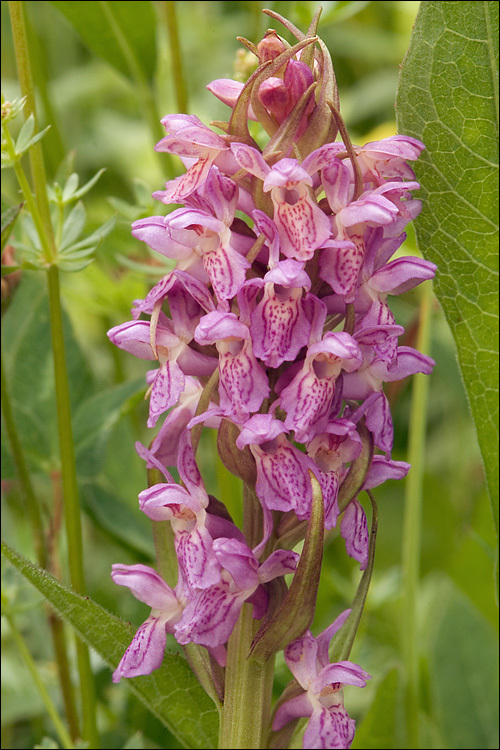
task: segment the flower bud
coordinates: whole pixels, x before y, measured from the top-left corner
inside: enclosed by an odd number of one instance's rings
[[[217,442],[219,455],[225,467],[234,475],[241,479],[249,486],[255,486],[256,480],[256,470],[255,461],[250,450],[247,446],[240,450],[236,445],[236,440],[239,434],[239,429],[229,420],[223,419],[219,427]]]
[[[259,58],[260,64],[273,60],[286,50],[283,42],[279,37],[275,30],[271,29],[268,29],[263,39],[257,44],[257,53]]]

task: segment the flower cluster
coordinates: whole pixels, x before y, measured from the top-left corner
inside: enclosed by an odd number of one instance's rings
[[[359,492],[407,474],[409,464],[392,460],[393,424],[383,384],[432,370],[432,359],[397,341],[405,330],[395,322],[387,296],[399,294],[434,276],[435,265],[418,258],[395,255],[405,239],[404,226],[420,212],[420,202],[411,196],[419,186],[407,162],[417,159],[424,145],[403,134],[360,146],[352,145],[340,118],[331,60],[312,32],[290,48],[273,31],[256,46],[249,44],[260,64],[245,85],[222,78],[208,88],[231,108],[229,123],[217,123],[219,135],[193,115],[167,115],[162,121],[167,133],[155,149],[180,156],[187,171],[153,195],[165,205],[180,205],[166,214],[135,221],[131,234],[177,264],[144,298],[133,303],[132,320],[109,330],[110,341],[138,357],[158,362],[158,369],[149,372],[149,428],[164,420],[150,447],[136,446],[149,467],[161,470],[166,480],[139,493],[140,509],[153,519],[171,522],[179,571],[175,590],[147,565],[113,565],[113,579],[151,607],[151,614],[138,631],[115,672],[114,680],[149,673],[161,664],[168,631],[181,644],[195,643],[207,648],[221,667],[225,665],[227,643],[245,601],[253,605],[253,617],[260,620],[275,609],[272,581],[296,570],[300,555],[290,550],[304,535],[311,513],[314,476],[321,490],[326,531],[339,525],[348,554],[367,568],[369,534]],[[303,692],[279,707],[272,727],[277,731],[295,717],[310,716],[304,747],[349,748],[355,729],[343,706],[340,689],[343,684],[364,686],[369,675],[351,662],[329,663],[328,642],[345,619],[344,615],[315,640],[308,630],[286,646],[285,659]],[[197,466],[192,436],[195,424],[218,430],[219,457],[259,501],[260,528],[256,536],[255,523],[239,530],[221,503],[207,493]],[[250,133],[258,139],[256,120],[270,137],[263,149]],[[175,465],[181,479],[177,483],[168,470]]]

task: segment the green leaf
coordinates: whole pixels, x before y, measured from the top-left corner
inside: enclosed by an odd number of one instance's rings
[[[157,718],[161,720],[186,748],[213,748],[217,746],[218,714],[213,703],[198,683],[184,658],[178,654],[166,651],[162,666],[150,675],[126,680],[127,684]],[[62,585],[45,571],[38,568],[3,542],[2,551],[5,556],[37,590],[41,592],[59,614],[70,623],[81,638],[96,650],[111,669],[115,669],[135,632],[133,628],[90,599],[76,594]]]
[[[116,220],[114,216],[90,235],[79,242],[64,248],[64,253],[67,254],[70,250],[71,252],[86,248],[92,245],[96,245],[100,243],[102,239],[110,233],[114,227]]]
[[[76,241],[83,231],[86,223],[86,212],[83,204],[80,200],[70,212],[65,220],[63,225],[61,242],[59,246],[59,252],[71,246]]]
[[[116,68],[124,75],[133,79],[131,64],[138,66],[147,79],[151,79],[154,73],[156,61],[156,18],[151,2],[132,1],[119,3],[114,3],[73,1],[53,1],[53,5],[67,18],[91,50]]]
[[[106,170],[105,168],[101,168],[90,180],[73,194],[68,200],[80,199],[84,195],[96,184],[100,177]],[[66,192],[66,185],[64,193]]]
[[[438,264],[435,289],[456,343],[459,363],[475,423],[496,525],[498,529],[498,162],[498,2],[421,2],[408,53],[401,72],[397,101],[398,131],[422,140],[427,147],[414,169],[421,185],[422,211],[415,224],[418,245],[424,257]]]
[[[17,154],[23,153],[28,146],[28,144],[34,133],[35,123],[33,114],[30,115],[23,124],[16,141],[15,150]]]
[[[77,190],[79,182],[79,177],[77,173],[72,173],[69,177],[63,189],[61,199],[62,197],[62,203],[65,204],[71,200],[75,194],[76,189]]]

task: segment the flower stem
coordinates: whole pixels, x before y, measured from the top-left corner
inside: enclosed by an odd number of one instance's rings
[[[224,707],[222,711],[219,738],[219,748],[241,748],[247,750],[263,748],[267,747],[267,734],[269,730],[274,664],[274,656],[266,661],[248,655],[253,638],[260,624],[252,619],[253,605],[245,603],[243,607],[238,621],[229,640],[227,658]]]
[[[252,643],[261,623],[253,619],[253,604],[244,603],[237,623],[228,641],[224,704],[221,713],[219,737],[219,748],[241,748],[246,750],[266,748],[270,723],[272,690],[274,671],[274,655],[267,659],[249,654]],[[252,520],[255,508],[249,496],[249,488],[245,485],[243,514],[244,514],[243,526],[249,546],[254,546],[261,535],[262,523],[259,532]]]
[[[413,382],[408,455],[412,468],[406,481],[405,513],[403,532],[402,561],[402,584],[403,598],[401,631],[402,637],[401,645],[406,677],[407,747],[419,747],[418,709],[419,705],[419,653],[417,633],[417,618],[421,533],[421,523],[423,496],[423,475],[429,383],[428,375],[416,374]],[[417,342],[417,349],[424,354],[429,354],[430,344],[430,327],[433,298],[432,286],[426,283],[421,291],[420,320]]]

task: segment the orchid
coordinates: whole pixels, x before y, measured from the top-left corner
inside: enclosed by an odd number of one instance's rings
[[[3,542],[1,551],[55,610],[25,609],[24,592],[9,567],[3,572],[2,609],[8,646],[17,647],[42,698],[44,717],[21,678],[23,702],[14,698],[18,669],[6,669],[7,745],[64,747],[143,746],[254,749],[375,747],[381,744],[420,747],[437,736],[446,746],[490,744],[494,646],[484,625],[495,610],[472,584],[484,571],[483,528],[485,493],[477,480],[479,456],[462,426],[468,416],[455,406],[461,368],[491,491],[494,436],[492,316],[494,115],[495,3],[420,3],[413,33],[390,2],[383,14],[395,42],[378,56],[373,8],[365,3],[329,3],[302,29],[310,3],[289,3],[292,20],[266,9],[259,28],[257,3],[85,3],[25,4],[8,2],[5,50],[14,51],[21,99],[2,103],[2,166],[8,169],[2,205],[2,307],[5,345],[2,360],[2,478],[7,534],[14,530],[37,566]],[[88,68],[88,81],[54,106],[52,39],[65,34],[68,21],[80,35],[65,39],[68,53],[62,79]],[[85,207],[81,200],[106,170],[101,169],[83,185],[61,148],[78,131],[76,163],[101,160],[109,169]],[[246,18],[252,30],[228,66],[229,46],[214,36]],[[115,79],[95,75],[94,53],[134,84],[103,98]],[[399,77],[394,123],[389,85],[401,59],[400,34],[413,35]],[[35,636],[47,633],[46,618],[54,649],[29,652]],[[420,627],[442,607],[429,643]],[[467,560],[468,579],[456,590],[458,561]],[[31,60],[29,27],[40,29],[36,55]],[[75,284],[67,275],[94,262]],[[36,666],[50,658],[55,667],[38,675]],[[4,88],[13,87],[11,55]],[[118,216],[98,227],[100,217],[112,211]],[[76,644],[66,640],[68,624],[77,634]],[[31,714],[29,733],[17,719]],[[46,4],[48,25],[36,23]],[[473,668],[474,680],[457,680]],[[189,60],[189,88],[182,71]]]
[[[344,710],[341,687],[347,685],[365,686],[369,674],[345,659],[329,664],[328,644],[347,616],[346,612],[316,640],[310,631],[325,532],[339,526],[348,553],[368,573],[373,565],[372,539],[359,493],[407,473],[408,464],[392,461],[393,423],[383,384],[432,370],[433,360],[398,342],[405,329],[395,321],[387,295],[400,294],[434,275],[436,266],[416,258],[392,258],[405,238],[404,227],[422,208],[412,194],[419,186],[405,160],[416,160],[424,145],[414,139],[397,136],[363,146],[352,146],[333,103],[337,92],[321,79],[322,69],[305,50],[316,41],[313,35],[288,49],[272,31],[254,48],[261,66],[246,86],[226,80],[214,81],[208,88],[233,110],[222,136],[216,134],[193,115],[169,115],[161,120],[168,133],[156,147],[181,157],[188,171],[153,196],[165,204],[185,202],[167,215],[136,220],[131,231],[154,251],[176,260],[178,265],[132,308],[134,322],[112,328],[109,339],[137,356],[160,361],[160,370],[150,375],[150,427],[167,411],[168,415],[149,448],[137,445],[150,470],[162,472],[167,482],[153,483],[139,494],[139,508],[155,522],[168,522],[172,530],[183,607],[159,620],[182,646],[206,649],[227,672],[220,741],[242,747],[231,706],[233,686],[242,683],[245,742],[265,742],[267,728],[258,721],[254,732],[249,730],[253,702],[269,688],[273,653],[284,647],[286,663],[304,692],[279,705],[272,728],[280,731],[293,717],[309,717],[303,747],[349,748],[356,724]],[[244,482],[243,528],[236,526],[221,502],[207,494],[195,459],[200,429],[217,429],[221,461]],[[327,85],[331,102],[322,141],[317,139],[315,86]],[[272,138],[262,151],[249,135],[247,119],[261,122]],[[244,676],[245,662],[255,660],[255,681]],[[306,537],[301,556],[291,548]],[[169,470],[174,466],[179,474],[177,483]],[[247,216],[244,226],[235,211]],[[288,588],[284,576],[294,576]],[[150,322],[136,319],[149,314]]]

